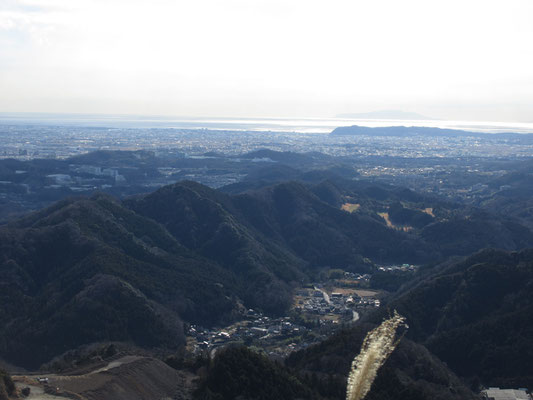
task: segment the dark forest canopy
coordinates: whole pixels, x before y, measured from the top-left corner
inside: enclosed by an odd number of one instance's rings
[[[533,251],[510,252],[485,250],[461,261],[449,262],[434,268],[432,272],[407,285],[387,302],[384,309],[396,309],[407,318],[410,328],[407,336],[423,344],[446,363],[456,373],[466,378],[473,384],[480,383],[486,386],[518,387],[533,386],[533,366],[530,361],[533,353],[533,296]],[[379,313],[375,317],[376,322],[384,313]]]
[[[237,194],[229,194],[189,181],[166,186],[152,193],[122,200],[101,193],[88,198],[68,199],[0,227],[0,269],[1,273],[0,356],[15,364],[35,368],[63,352],[92,342],[125,341],[146,348],[176,349],[184,344],[183,321],[207,326],[220,325],[242,318],[243,309],[252,307],[273,315],[284,314],[291,303],[292,287],[313,279],[320,269],[333,266],[360,272],[373,272],[376,264],[384,262],[422,263],[467,254],[491,246],[514,250],[533,246],[532,232],[517,221],[469,207],[460,207],[398,187],[337,179],[318,183],[284,182]],[[448,363],[453,371],[473,381],[515,384],[531,375],[520,360],[531,351],[519,332],[529,332],[527,302],[529,253],[493,252],[482,253],[459,264],[440,264],[432,269],[424,268],[391,299],[390,305],[406,315],[412,328],[408,337],[422,343]],[[504,326],[509,330],[513,345],[491,336]],[[516,367],[494,368],[494,360],[510,360],[515,357]],[[481,372],[475,363],[460,359],[469,350],[478,352],[469,356],[484,368]],[[356,211],[341,209],[345,203],[357,204]],[[318,389],[301,377],[304,388]],[[457,342],[458,353],[445,350]],[[412,344],[413,351],[420,355],[424,351]],[[392,227],[383,215],[388,213]]]

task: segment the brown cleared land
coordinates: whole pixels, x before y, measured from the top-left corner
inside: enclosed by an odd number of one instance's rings
[[[395,228],[395,227],[392,223],[389,218],[389,214],[385,212],[380,212],[382,213],[376,213],[385,220],[388,227],[391,228]]]
[[[349,296],[355,294],[356,294],[361,297],[375,297],[379,295],[381,293],[378,291],[366,289],[354,289],[339,287],[331,287],[333,288],[328,288],[327,292],[330,297],[332,293],[340,293],[344,295]]]
[[[379,294],[379,292],[371,290],[365,290],[357,289],[353,291],[359,295],[359,296],[364,297],[374,297]]]
[[[343,210],[352,213],[357,211],[360,207],[360,204],[354,203],[346,203],[341,206],[342,211]]]
[[[434,213],[433,212],[433,208],[424,208],[426,209],[421,210],[425,213],[431,216],[431,217],[435,217]]]
[[[188,373],[175,370],[160,360],[148,357],[134,356],[125,356],[108,363],[90,372],[77,375],[44,374],[39,376],[43,378],[48,378],[49,382],[45,384],[39,384],[36,376],[14,375],[13,379],[19,389],[29,386],[31,390],[29,399],[36,400],[56,400],[68,398],[82,400],[141,400],[149,398],[171,398],[179,393],[181,399],[191,399],[194,388]],[[47,388],[50,394],[45,393]]]
[[[380,212],[382,213],[376,213],[380,216],[385,220],[388,227],[394,229],[401,230],[405,232],[408,232],[412,230],[413,228],[410,226],[401,226],[395,225],[390,221],[389,214],[385,212]]]
[[[330,296],[333,293],[340,293],[344,295],[351,295],[357,292],[356,291],[356,290],[348,288],[336,287],[334,287],[330,289],[332,290],[327,290],[327,292]]]
[[[347,290],[351,290],[349,288],[357,287],[361,284],[360,281],[354,280],[343,279],[339,279],[338,281],[337,279],[338,284],[343,285],[342,287],[345,287],[349,289]]]

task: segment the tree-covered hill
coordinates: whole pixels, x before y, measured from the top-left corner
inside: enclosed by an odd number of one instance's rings
[[[161,226],[126,209],[113,199],[105,196],[97,196],[91,199],[65,201],[0,229],[0,294],[2,306],[0,310],[0,355],[15,364],[35,367],[62,352],[85,343],[110,340],[130,341],[143,346],[166,346],[175,347],[183,343],[182,319],[206,323],[228,321],[236,308],[236,299],[241,290],[233,276],[219,266],[191,252],[182,246]]]
[[[239,208],[251,224],[263,233],[276,239],[306,261],[315,266],[333,265],[362,267],[362,258],[367,257],[379,262],[413,262],[422,260],[428,254],[418,254],[416,249],[422,249],[423,245],[414,236],[388,228],[379,216],[360,213],[348,213],[323,201],[309,188],[300,183],[287,182],[236,197]]]
[[[396,207],[404,218],[420,218],[427,204],[422,196],[410,191],[357,184],[344,186],[341,182],[323,182],[317,185],[287,182],[236,195],[229,195],[193,182],[181,182],[122,202],[106,195],[65,200],[0,227],[0,295],[3,306],[0,310],[0,355],[15,364],[36,366],[65,351],[85,343],[110,340],[127,341],[146,347],[164,346],[175,347],[183,343],[182,321],[209,326],[233,321],[244,308],[254,307],[271,314],[284,314],[291,303],[291,291],[294,286],[312,278],[322,268],[333,266],[360,272],[372,272],[375,263],[422,263],[492,246],[513,250],[533,245],[532,232],[515,222],[487,213],[474,214],[437,204],[423,227],[406,231],[391,226],[377,213],[385,207]],[[352,212],[344,211],[335,201],[359,201],[360,208]],[[459,226],[464,234],[454,233]]]
[[[353,358],[360,350],[363,338],[372,325],[365,324],[337,333],[325,341],[306,350],[291,354],[285,365],[271,361],[264,355],[243,347],[232,347],[219,351],[203,372],[195,397],[202,400],[261,399],[304,399],[343,400],[346,396],[346,382]],[[423,347],[403,338],[402,341],[379,371],[369,394],[364,398],[374,400],[464,400],[477,398],[445,365]]]
[[[473,383],[480,382],[484,385],[514,387],[533,387],[533,344],[531,340],[533,335],[533,252],[529,250],[512,253],[494,250],[485,250],[462,261],[436,267],[434,272],[400,292],[388,303],[388,307],[396,309],[407,318],[410,328],[408,336],[424,344],[458,374],[469,379]]]
[[[439,360],[428,351],[425,347],[403,338],[380,370],[366,399],[375,400],[450,399],[475,399],[474,394]],[[321,343],[306,350],[291,354],[287,361],[288,366],[309,378],[310,386],[327,398],[336,399],[345,399],[346,379],[354,356],[359,353],[365,335],[374,326],[366,324],[360,324],[352,328],[343,330]]]
[[[489,187],[496,191],[493,195],[487,198],[483,198],[477,202],[478,206],[490,211],[501,215],[512,216],[531,229],[533,228],[533,161],[529,159],[518,164],[516,168],[500,177],[494,178],[487,182]]]
[[[299,281],[306,276],[303,270],[304,262],[289,251],[256,230],[241,216],[231,197],[202,185],[192,182],[183,182],[173,185],[164,187],[149,195],[126,201],[125,204],[137,213],[153,219],[161,224],[178,240],[190,249],[218,263],[246,282],[245,300],[247,304],[274,313],[286,310],[290,303],[290,288],[287,283]]]
[[[277,399],[284,400],[307,399],[322,399],[317,391],[312,389],[288,369],[279,364],[272,361],[264,354],[260,354],[245,347],[230,347],[217,352],[216,357],[208,365],[204,377],[200,382],[199,388],[195,394],[195,398],[201,400],[228,400],[235,399],[260,400]]]

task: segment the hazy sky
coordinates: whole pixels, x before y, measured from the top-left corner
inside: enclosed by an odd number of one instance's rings
[[[115,113],[193,116],[281,116],[326,117],[341,113],[391,109],[419,112],[436,118],[517,121],[533,121],[533,0],[364,0],[167,0],[0,0],[0,111]]]

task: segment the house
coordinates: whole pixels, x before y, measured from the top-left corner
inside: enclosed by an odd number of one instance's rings
[[[490,400],[532,400],[531,396],[527,393],[526,389],[502,389],[495,387],[491,387],[483,391],[482,390],[482,395],[485,399]]]
[[[206,341],[201,341],[203,342],[198,343],[198,346],[202,349],[207,349],[209,345],[210,344]]]
[[[252,327],[250,330],[251,333],[257,334],[264,335],[268,333],[268,330],[264,328],[256,327]]]

